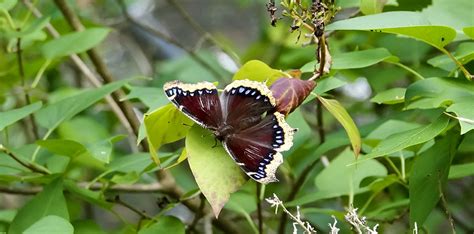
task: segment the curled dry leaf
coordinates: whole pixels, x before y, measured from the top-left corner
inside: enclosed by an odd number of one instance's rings
[[[297,79],[298,78],[288,78],[284,77],[277,80],[270,86],[270,90],[271,90],[276,101],[276,111],[280,112],[286,116],[297,108],[306,98],[311,92],[315,88],[316,84],[314,81]]]

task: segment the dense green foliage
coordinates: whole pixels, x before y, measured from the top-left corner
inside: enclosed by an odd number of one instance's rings
[[[333,222],[344,233],[361,228],[363,233],[369,233],[366,226],[381,232],[402,233],[416,229],[420,232],[433,233],[447,232],[472,233],[474,229],[474,157],[474,0],[351,0],[321,1],[326,5],[317,11],[311,11],[312,1],[275,1],[276,13],[264,7],[267,1],[156,1],[64,1],[0,0],[0,232],[17,233],[145,233],[224,232],[289,233],[296,227],[302,233],[306,222],[320,232],[336,231]],[[233,80],[248,79],[271,84],[283,76],[315,80],[317,85],[301,106],[287,116],[288,125],[298,129],[291,149],[284,153],[284,162],[277,171],[278,182],[262,186],[247,178],[209,131],[198,126],[167,101],[162,87],[165,82],[175,80],[186,82],[210,81],[222,88]],[[365,218],[367,223],[354,224],[351,218]],[[318,35],[318,27],[323,27],[326,36]],[[285,210],[274,213],[276,204]],[[271,19],[276,20],[276,27],[271,26]]]

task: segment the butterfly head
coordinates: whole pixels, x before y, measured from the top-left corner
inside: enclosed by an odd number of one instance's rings
[[[215,136],[219,141],[223,141],[224,139],[235,131],[233,127],[230,125],[223,125],[221,126],[213,132]]]

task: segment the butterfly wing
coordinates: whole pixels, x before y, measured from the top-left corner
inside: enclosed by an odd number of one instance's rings
[[[262,115],[267,112],[272,112],[275,106],[275,100],[272,95],[271,92],[265,84],[261,82],[246,80],[236,80],[227,86],[221,96],[223,119],[227,125],[233,126],[236,129],[244,129],[257,123],[262,120]]]
[[[206,128],[213,130],[217,129],[222,121],[222,114],[220,102],[217,89],[214,84],[207,82],[202,82],[194,84],[187,84],[176,81],[165,83],[164,90],[166,95],[170,101],[186,115],[200,125]]]

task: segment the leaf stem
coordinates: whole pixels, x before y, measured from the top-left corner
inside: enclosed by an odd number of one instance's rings
[[[261,191],[261,185],[260,183],[256,183],[256,202],[257,208],[258,226],[258,232],[259,234],[263,234],[263,223],[262,206],[260,197]]]
[[[471,80],[474,76],[470,74],[468,70],[464,67],[462,63],[458,60],[447,50],[443,48],[438,48],[441,52],[445,53],[450,59],[454,61],[454,62],[457,66],[464,74],[466,78],[466,79]]]
[[[405,182],[405,179],[404,181],[403,176],[401,172],[400,171],[389,157],[385,156],[384,158],[388,163],[392,169],[393,169],[400,179],[402,179],[403,182]]]
[[[32,171],[32,172],[36,172],[44,175],[48,175],[52,173],[51,172],[45,168],[41,166],[34,163],[26,162],[21,159],[8,149],[4,147],[4,146],[0,144],[0,151],[3,152],[9,156],[21,165],[26,168]]]
[[[413,74],[418,80],[422,80],[426,78],[424,77],[420,74],[414,70],[407,66],[401,63],[397,62],[391,62],[387,61],[385,62],[390,63],[398,66]]]

